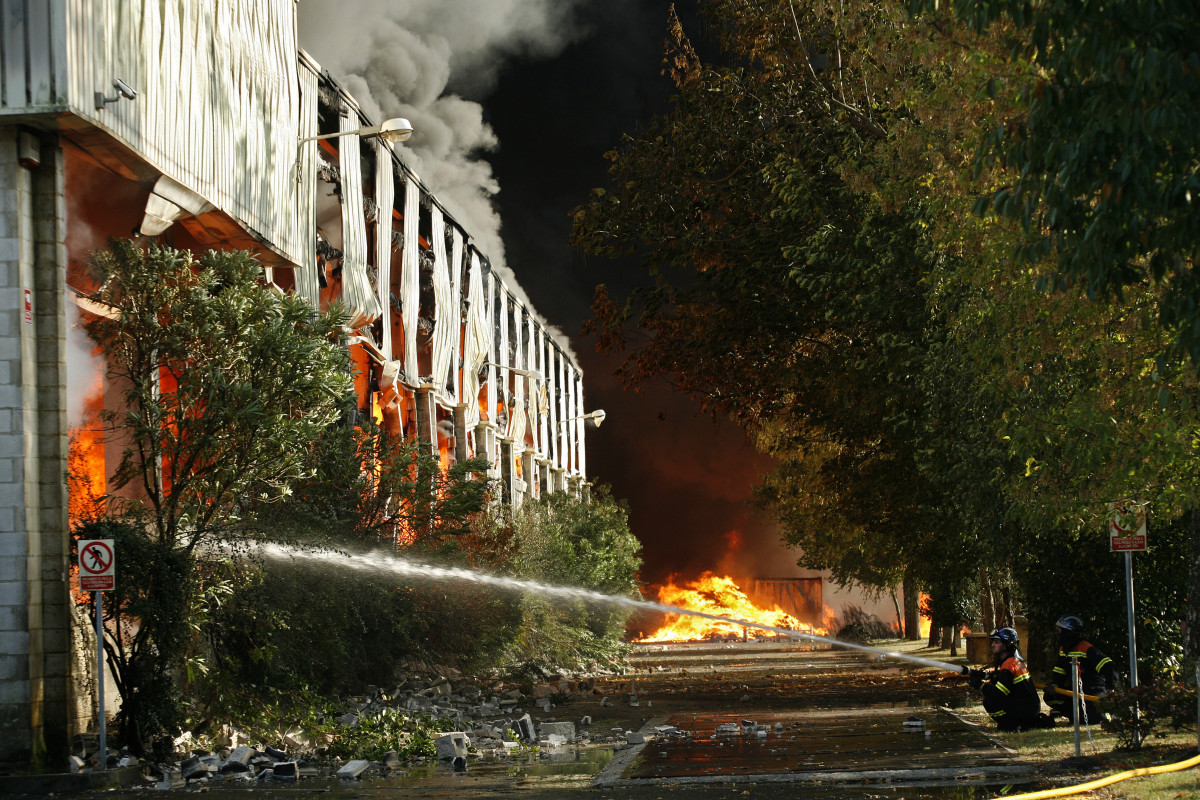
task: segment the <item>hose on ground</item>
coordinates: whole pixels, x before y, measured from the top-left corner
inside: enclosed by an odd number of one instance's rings
[[[1085,783],[1054,789],[1007,796],[1004,800],[1043,800],[1047,798],[1063,797],[1093,790],[1131,778],[1183,770],[1200,764],[1200,754],[1184,761],[1160,766],[1140,768],[1119,773]]]

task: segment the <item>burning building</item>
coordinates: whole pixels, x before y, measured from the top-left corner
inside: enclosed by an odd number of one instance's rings
[[[0,402],[0,744],[0,761],[23,760],[41,753],[65,753],[69,734],[78,729],[80,706],[73,694],[68,549],[68,407],[69,302],[76,300],[71,267],[111,236],[157,237],[178,249],[248,249],[264,264],[263,281],[322,306],[339,299],[346,308],[361,413],[421,443],[445,463],[484,455],[507,504],[552,491],[585,491],[584,423],[600,415],[584,413],[581,370],[567,347],[492,266],[466,230],[427,188],[347,92],[296,45],[296,0],[200,0],[166,4],[141,0],[48,0],[7,6],[0,31],[0,183],[3,187],[0,258],[11,304],[0,326],[2,398]]]

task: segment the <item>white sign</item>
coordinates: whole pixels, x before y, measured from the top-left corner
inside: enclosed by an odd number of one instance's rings
[[[78,542],[78,559],[80,586],[81,591],[107,591],[115,588],[115,557],[112,539],[92,540]]]
[[[1145,505],[1136,503],[1123,501],[1109,504],[1110,516],[1109,530],[1111,551],[1116,552],[1145,551],[1147,547],[1147,533]]]

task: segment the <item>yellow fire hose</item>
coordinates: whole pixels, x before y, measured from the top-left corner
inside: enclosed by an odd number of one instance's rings
[[[1074,694],[1071,690],[1056,686],[1055,691],[1057,694],[1070,697]],[[1096,702],[1100,700],[1100,697],[1086,694],[1080,695],[1087,701],[1092,702]],[[1047,685],[1034,683],[1037,689],[1045,689]]]
[[[1183,770],[1200,764],[1200,754],[1184,761],[1172,764],[1140,768],[1115,774],[1086,783],[1054,789],[1008,796],[1003,800],[1042,800],[1046,798],[1062,797],[1094,790],[1130,778],[1164,773]]]

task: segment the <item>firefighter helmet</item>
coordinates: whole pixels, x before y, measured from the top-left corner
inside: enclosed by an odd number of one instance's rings
[[[989,635],[989,640],[999,640],[1005,644],[1006,648],[1015,651],[1019,645],[1019,637],[1015,629],[1011,627],[1001,627],[992,631]]]
[[[1059,617],[1056,623],[1056,628],[1062,631],[1066,631],[1075,634],[1082,634],[1084,630],[1084,624],[1082,620],[1079,616],[1071,614],[1067,614]]]

